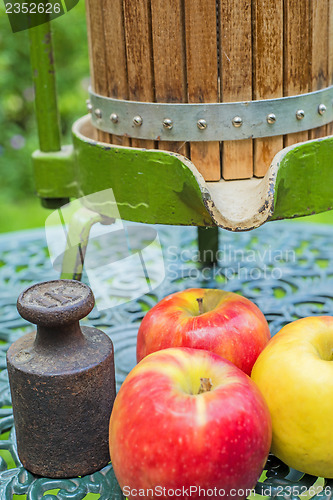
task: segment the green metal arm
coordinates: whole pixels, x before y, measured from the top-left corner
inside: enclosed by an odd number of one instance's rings
[[[35,89],[36,114],[37,120],[40,150],[44,152],[55,152],[61,150],[61,143],[60,122],[57,104],[56,84],[55,73],[55,67],[53,54],[52,37],[50,21],[29,30],[32,72]]]
[[[56,83],[55,72],[55,65],[53,51],[51,24],[48,22],[29,29],[30,47],[30,53],[32,70],[32,74],[35,90],[35,107],[39,139],[40,151],[36,152],[40,157],[44,153],[53,153],[53,160],[58,155],[61,162],[64,157],[71,157],[71,152],[66,148],[62,150],[61,145],[61,135],[60,120],[57,103]],[[47,208],[57,208],[69,202],[69,198],[42,198],[42,205]]]

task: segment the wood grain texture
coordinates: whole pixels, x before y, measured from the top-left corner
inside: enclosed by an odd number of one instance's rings
[[[108,87],[105,60],[106,61],[104,29],[104,15],[102,2],[96,2],[93,0],[86,0],[86,10],[88,34],[88,41],[92,86],[96,93],[103,95],[108,95]],[[105,132],[98,130],[98,140],[104,142],[110,143],[110,135]]]
[[[247,100],[252,100],[252,51],[251,28],[251,2],[244,0],[221,0],[220,5],[220,58],[222,63],[221,92],[222,101],[227,102]],[[249,139],[240,141],[227,141],[223,143],[222,158],[222,171],[224,179],[239,179],[253,177],[253,141]]]
[[[177,103],[186,102],[187,98],[186,79],[185,29],[184,25],[183,0],[151,0],[152,25],[153,47],[154,66],[155,96],[156,102],[162,102]],[[184,155],[188,155],[189,149],[185,143],[168,141],[161,141],[157,143],[160,149],[168,150],[178,152]]]
[[[151,20],[150,0],[123,0],[123,10],[125,30],[128,83],[128,96],[130,100],[150,102],[154,102],[154,87],[153,68],[152,45]],[[142,148],[155,148],[154,141],[137,139],[132,139],[132,146]]]
[[[128,89],[127,68],[126,51],[122,0],[98,0],[102,5],[104,20],[105,46],[105,58],[106,73],[108,93],[108,97],[123,99],[128,99]],[[130,139],[126,137],[112,135],[112,143],[124,146],[130,146]]]
[[[311,46],[309,10],[309,1],[304,1],[296,2],[293,0],[285,0],[284,5],[284,24],[285,28],[284,41],[284,96],[291,96],[306,93],[310,91],[310,68]],[[308,140],[308,131],[287,134],[284,138],[284,146],[286,147],[296,143]]]
[[[329,0],[310,0],[310,19],[311,23],[310,27],[311,35],[311,63],[310,67],[311,71],[310,79],[311,85],[311,91],[319,90],[327,86],[328,82],[328,34]],[[326,135],[327,131],[326,125],[312,130],[309,133],[309,139],[315,139]]]
[[[185,12],[186,46],[186,58],[188,93],[188,102],[219,102],[218,76],[217,29],[216,20],[216,0],[184,0]],[[220,169],[220,146],[219,142],[202,142],[198,143],[191,143],[190,151],[192,161],[207,181],[219,180],[221,176]]]
[[[253,26],[252,30],[253,34],[253,97],[255,100],[277,98],[283,96],[283,0],[253,0]],[[273,136],[275,137],[262,138],[254,140],[254,163],[253,167],[255,176],[260,177],[264,176],[268,169],[274,156],[283,148],[283,136]]]

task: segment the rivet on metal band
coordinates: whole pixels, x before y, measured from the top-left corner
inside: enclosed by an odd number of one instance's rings
[[[87,101],[86,99],[86,104],[88,112],[91,113],[92,113],[93,109],[93,107],[89,99]]]
[[[274,113],[270,113],[269,115],[268,113],[267,119],[267,123],[270,124],[270,125],[275,123],[276,121],[276,115]]]
[[[165,129],[171,130],[173,127],[173,121],[167,118],[163,120],[163,125]]]
[[[133,122],[136,127],[141,127],[143,122],[142,116],[138,115],[133,118]]]
[[[318,107],[318,112],[321,116],[322,115],[326,112],[327,108],[326,108],[325,104],[320,104]]]
[[[205,130],[207,128],[207,124],[206,120],[202,119],[199,119],[197,123],[197,126],[199,130]]]
[[[237,128],[241,127],[243,123],[243,121],[241,117],[237,116],[235,116],[232,121],[233,126]]]
[[[174,141],[199,141],[219,141],[266,137],[282,135],[309,130],[333,122],[333,86],[321,90],[305,94],[264,100],[224,103],[160,103],[129,101],[110,98],[99,95],[90,90],[90,104],[89,108],[93,125],[97,128],[110,134],[121,135],[139,139]]]
[[[112,113],[110,116],[110,118],[111,122],[115,124],[118,123],[119,118],[117,114],[116,113]]]
[[[101,109],[97,108],[94,110],[94,114],[97,119],[101,119],[102,117],[102,113]]]
[[[297,110],[296,114],[296,118],[299,120],[301,120],[305,117],[305,113],[304,110],[300,109],[301,110]]]

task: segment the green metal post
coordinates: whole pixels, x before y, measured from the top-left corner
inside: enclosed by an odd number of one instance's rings
[[[53,53],[51,27],[49,21],[29,30],[32,72],[35,89],[35,97],[36,111],[40,148],[41,152],[53,152],[61,150],[61,145],[60,122],[57,104],[55,73],[55,69]]]
[[[217,261],[217,253],[219,248],[218,243],[218,226],[210,227],[202,227],[198,226],[198,243],[200,259],[200,263],[203,265],[214,265]]]
[[[43,153],[61,152],[61,143],[60,120],[58,110],[57,101],[55,71],[55,66],[53,52],[51,26],[49,21],[36,27],[29,29],[32,74],[35,90],[35,105],[39,138],[40,150]],[[41,200],[44,207],[53,209],[63,205],[69,202],[68,198],[46,198]]]

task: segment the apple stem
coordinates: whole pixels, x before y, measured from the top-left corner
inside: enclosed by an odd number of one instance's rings
[[[213,386],[212,381],[210,378],[200,378],[200,386],[198,394],[201,394],[206,392],[210,392]]]
[[[198,298],[195,300],[197,300],[199,308],[199,314],[204,314],[203,302],[203,298]]]

